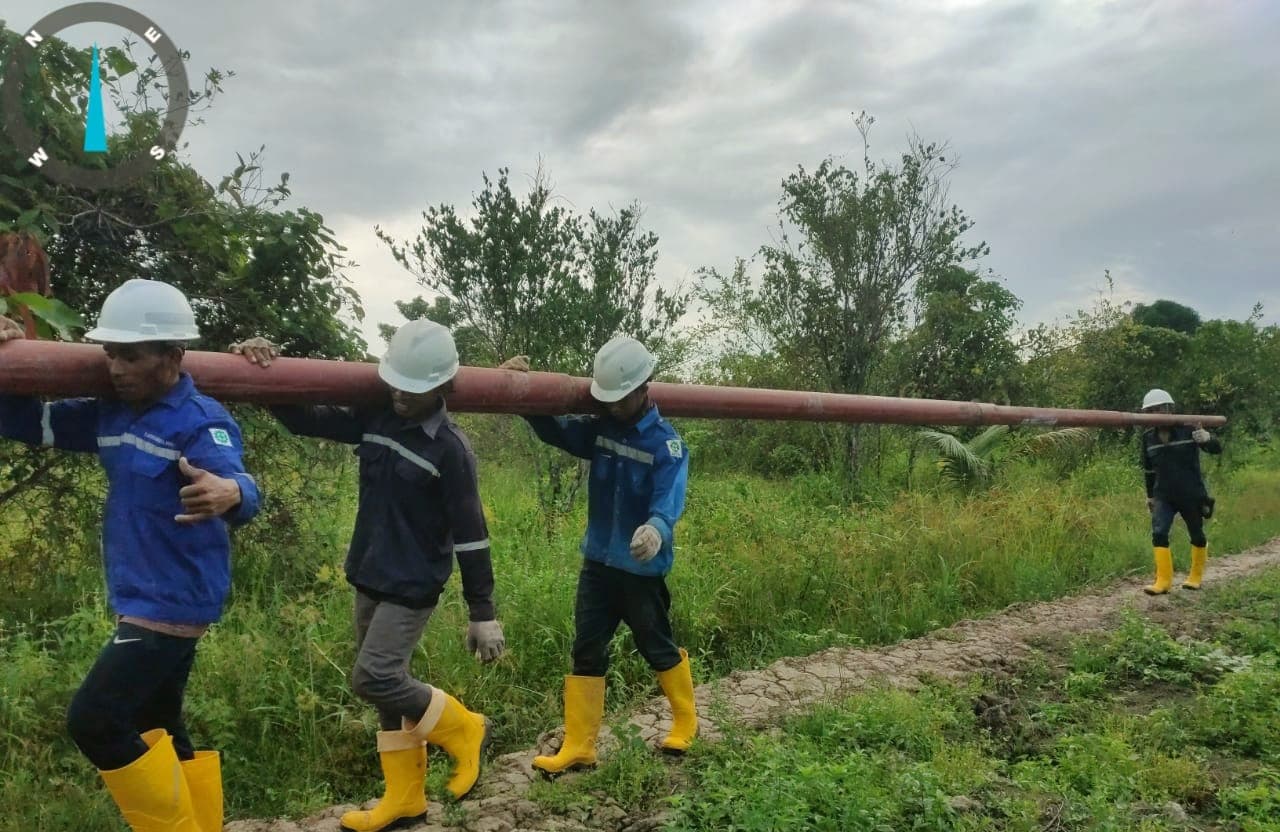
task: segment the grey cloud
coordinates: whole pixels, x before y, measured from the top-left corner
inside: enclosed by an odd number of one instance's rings
[[[872,135],[873,156],[894,157],[912,128],[926,138],[949,139],[960,162],[950,192],[993,248],[987,262],[1026,303],[1024,318],[1032,322],[1089,296],[1111,267],[1128,295],[1174,297],[1210,315],[1244,315],[1254,300],[1275,298],[1280,279],[1280,168],[1273,149],[1280,119],[1274,84],[1280,73],[1280,5],[1259,0],[1210,5],[1196,2],[1038,0],[809,2],[702,0],[695,3],[385,2],[370,6],[332,2],[175,4],[137,0],[192,51],[194,67],[220,66],[239,72],[203,126],[189,131],[192,161],[211,178],[226,171],[236,151],[267,143],[269,168],[292,171],[296,200],[334,219],[363,264],[352,275],[380,309],[409,287],[371,235],[375,223],[411,230],[422,207],[440,202],[467,205],[483,171],[509,164],[518,182],[544,159],[560,192],[580,210],[642,200],[649,226],[661,236],[663,280],[677,282],[701,265],[725,266],[770,239],[782,177],[831,154],[856,164],[861,151],[850,113],[865,108],[879,118]],[[9,19],[36,18],[54,5],[19,0]]]

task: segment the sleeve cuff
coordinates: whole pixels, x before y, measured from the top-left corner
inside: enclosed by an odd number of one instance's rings
[[[258,495],[256,481],[251,475],[243,473],[235,473],[230,476],[239,486],[241,498],[240,503],[226,516],[229,521],[237,524],[246,522],[256,515],[259,497]]]
[[[654,515],[647,520],[647,524],[652,526],[657,529],[665,545],[670,545],[672,540],[672,529],[670,524],[660,517]]]
[[[496,619],[496,606],[492,600],[472,603],[469,604],[469,621],[474,622],[478,622],[491,621]]]

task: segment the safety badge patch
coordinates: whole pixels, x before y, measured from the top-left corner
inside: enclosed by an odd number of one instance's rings
[[[681,458],[683,455],[683,449],[681,440],[677,439],[671,439],[666,442],[670,455],[674,458]]]
[[[215,444],[231,448],[233,444],[229,434],[225,429],[219,428],[210,428],[210,434]]]

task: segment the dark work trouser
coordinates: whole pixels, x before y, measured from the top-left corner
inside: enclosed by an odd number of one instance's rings
[[[682,661],[673,636],[669,617],[670,597],[664,577],[637,575],[590,560],[584,560],[578,583],[575,611],[575,641],[573,647],[573,674],[581,676],[604,676],[607,669],[609,644],[620,622],[625,622],[631,631],[638,650],[654,671],[670,670]]]
[[[352,674],[352,686],[355,693],[378,710],[381,728],[386,731],[401,729],[401,718],[416,722],[424,715],[431,698],[431,687],[410,676],[410,661],[434,608],[412,608],[374,599],[357,590],[355,606],[356,659]]]
[[[1186,524],[1191,542],[1193,546],[1202,547],[1207,545],[1207,539],[1204,530],[1204,520],[1199,503],[1191,501],[1168,502],[1159,498],[1155,498],[1152,513],[1152,538],[1153,546],[1167,548],[1169,544],[1169,537],[1175,516],[1180,514]]]
[[[133,763],[149,749],[139,735],[145,731],[162,727],[173,737],[176,752],[181,759],[191,759],[195,754],[181,714],[187,680],[195,658],[198,639],[167,635],[126,623],[119,623],[112,638],[103,649],[71,702],[67,715],[67,730],[83,754],[101,771],[115,770]]]

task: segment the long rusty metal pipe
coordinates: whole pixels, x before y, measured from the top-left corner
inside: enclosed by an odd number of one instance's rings
[[[1212,415],[1158,414],[1112,411],[1005,406],[983,403],[680,384],[652,383],[650,392],[665,416],[928,425],[1019,425],[1109,427],[1197,424],[1212,428],[1226,423],[1225,417]],[[291,403],[369,404],[387,400],[387,390],[370,363],[280,358],[265,370],[231,354],[189,351],[183,365],[204,393],[221,400],[266,404]],[[464,366],[458,374],[448,405],[455,412],[568,414],[595,412],[588,379],[548,373],[525,373]],[[42,396],[103,396],[112,392],[102,348],[94,345],[17,340],[0,345],[0,392]]]

